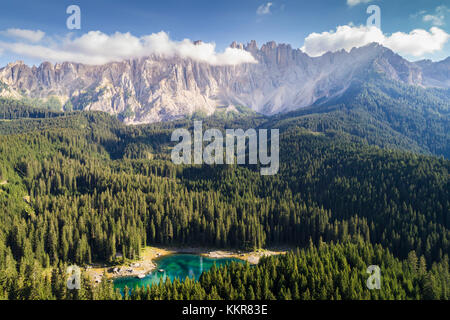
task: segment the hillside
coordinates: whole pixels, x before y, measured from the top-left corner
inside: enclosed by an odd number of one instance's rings
[[[257,128],[277,126],[281,129],[280,144],[280,171],[278,175],[265,177],[260,175],[258,166],[175,166],[170,159],[170,135],[175,127],[192,127],[192,119],[137,126],[126,126],[115,117],[101,112],[56,112],[39,109],[9,100],[1,100],[0,117],[0,180],[7,183],[0,185],[0,206],[3,213],[0,218],[0,268],[5,271],[0,287],[1,296],[17,299],[29,299],[31,294],[42,295],[44,291],[34,292],[49,285],[45,277],[30,282],[30,270],[42,274],[42,268],[51,268],[55,276],[62,271],[55,266],[71,263],[83,265],[99,262],[114,263],[118,251],[127,259],[136,259],[145,245],[206,245],[218,248],[254,249],[273,246],[320,247],[323,242],[331,245],[360,242],[367,246],[378,246],[402,260],[414,255],[422,260],[421,274],[415,273],[411,283],[400,284],[393,275],[392,284],[400,289],[373,298],[400,298],[449,297],[436,270],[444,268],[450,247],[449,212],[450,162],[444,159],[401,150],[414,150],[407,141],[413,141],[418,151],[428,152],[425,132],[434,132],[432,145],[443,138],[443,146],[448,148],[448,139],[434,131],[416,131],[432,120],[439,130],[439,117],[427,110],[422,89],[411,95],[411,104],[404,103],[404,110],[397,110],[398,101],[390,102],[390,95],[380,108],[368,102],[375,96],[378,102],[386,96],[377,87],[361,86],[345,107],[334,102],[292,114],[268,117],[250,113],[220,113],[203,119],[205,128]],[[354,292],[315,292],[298,286],[298,293],[302,298],[360,297],[353,283]],[[294,285],[303,281],[292,279],[287,292],[271,287],[270,292],[278,292],[277,298],[298,298]],[[445,115],[448,110],[444,91],[435,91],[434,107]],[[96,297],[119,298],[106,283],[102,290]],[[407,115],[414,107],[413,101],[420,101],[417,105],[424,118]],[[200,283],[206,291],[202,299],[213,294],[206,278]],[[421,120],[414,134],[407,130],[414,118]],[[397,128],[392,120],[408,110]],[[407,90],[387,83],[383,90]],[[383,149],[377,146],[392,147],[397,138],[400,146]],[[369,118],[360,122],[358,112]],[[260,268],[272,268],[264,261]],[[53,294],[65,296],[53,287]],[[376,130],[367,130],[372,122]],[[353,126],[359,122],[359,131]],[[274,278],[273,286],[280,282]]]
[[[388,79],[378,74],[369,74],[364,82],[355,82],[344,95],[326,102],[292,112],[275,116],[264,127],[285,129],[297,126],[304,127],[313,131],[334,134],[345,134],[354,138],[359,138],[369,144],[387,148],[396,148],[441,156],[449,159],[450,153],[450,94],[449,89],[426,89],[408,86]]]

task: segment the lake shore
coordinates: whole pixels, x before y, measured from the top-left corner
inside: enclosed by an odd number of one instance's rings
[[[257,264],[261,257],[284,254],[290,249],[286,248],[281,248],[261,249],[251,252],[239,250],[219,250],[210,248],[192,247],[145,247],[142,251],[140,259],[121,264],[108,266],[102,265],[94,265],[86,267],[86,272],[93,281],[99,283],[105,274],[107,279],[112,279],[122,277],[142,277],[156,269],[156,265],[155,260],[168,255],[179,254],[194,254],[203,256],[209,258],[235,258],[247,261],[251,264]]]

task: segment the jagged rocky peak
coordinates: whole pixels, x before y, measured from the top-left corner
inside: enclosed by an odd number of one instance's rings
[[[10,63],[5,67],[0,70],[0,81],[9,85],[15,84],[18,89],[22,90],[33,84],[33,80],[34,78],[32,70],[22,61],[18,61]]]
[[[450,88],[450,57],[445,59],[437,62],[433,62],[430,60],[424,60],[418,61],[414,64],[422,71],[424,85],[428,86],[444,88]]]
[[[264,44],[259,49],[255,40],[253,40],[245,46],[243,44],[235,41],[229,46],[232,48],[236,48],[245,50],[251,53],[258,60],[266,63],[273,64],[278,64],[281,66],[287,66],[297,58],[295,57],[307,57],[307,55],[298,49],[296,50],[293,49],[290,44],[283,44],[285,43],[278,44],[274,41],[270,41]]]
[[[0,69],[0,82],[7,85],[0,86],[0,96],[20,97],[24,95],[44,99],[50,96],[57,96],[63,104],[70,99],[75,109],[99,110],[118,115],[127,123],[134,124],[171,120],[199,111],[211,114],[220,106],[245,106],[265,114],[273,114],[309,106],[319,101],[324,102],[344,94],[356,79],[366,81],[369,70],[382,73],[389,79],[413,85],[450,88],[450,58],[437,63],[429,62],[411,63],[388,49],[374,43],[347,51],[329,52],[319,57],[310,57],[299,49],[294,49],[288,44],[278,44],[271,40],[259,48],[255,40],[244,45],[235,41],[229,47],[247,50],[258,60],[258,64],[244,64],[233,66],[217,66],[178,57],[152,56],[95,66],[68,62],[53,64],[45,62],[38,66],[29,67],[19,60]],[[200,40],[193,43],[200,45]]]
[[[243,48],[247,51],[251,52],[252,54],[256,54],[259,49],[258,48],[258,44],[257,46],[256,40],[251,40],[250,43],[249,43]]]
[[[278,44],[274,41],[270,41],[263,45],[260,50],[264,55],[264,57],[267,63],[277,64],[281,67],[288,66],[294,63],[295,57],[295,52],[289,44]]]
[[[239,49],[243,50],[244,49],[244,45],[242,43],[238,43],[235,41],[234,40],[230,46],[232,48]]]
[[[277,43],[275,41],[272,41],[268,42],[261,47],[261,51],[272,50],[277,48]]]
[[[8,63],[5,67],[0,69],[0,71],[5,70],[15,70],[29,68],[23,61],[19,60],[17,61]]]
[[[7,64],[4,68],[0,68],[0,70],[7,68],[11,68],[25,66],[27,65],[21,60],[16,60],[18,61],[11,62]]]

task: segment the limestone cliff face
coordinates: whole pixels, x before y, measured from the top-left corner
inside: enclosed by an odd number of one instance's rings
[[[253,41],[245,45],[234,42],[230,47],[246,49],[257,59],[258,64],[243,64],[235,66],[215,66],[186,59],[153,56],[96,66],[66,62],[54,65],[45,61],[38,67],[29,67],[21,62],[11,63],[0,70],[0,96],[19,97],[24,95],[35,98],[45,99],[51,96],[58,97],[63,104],[70,99],[75,109],[97,110],[123,115],[124,122],[135,124],[171,120],[199,111],[211,114],[220,106],[243,105],[263,114],[273,114],[312,105],[318,100],[325,101],[341,94],[355,81],[364,81],[368,71],[382,72],[391,79],[413,85],[428,85],[437,83],[449,87],[449,78],[442,80],[443,72],[439,73],[439,81],[433,79],[432,71],[428,71],[426,82],[423,78],[423,70],[426,64],[410,63],[386,48],[373,44],[347,52],[343,51],[331,53],[315,58],[310,57],[298,49],[293,49],[288,45],[269,42],[260,47]],[[427,70],[433,69],[427,65]]]
[[[433,63],[432,61],[428,60],[424,60],[416,62],[416,65],[420,67],[423,72],[423,81],[426,86],[431,86],[435,87],[448,88],[450,87],[450,56],[448,58],[442,61]]]

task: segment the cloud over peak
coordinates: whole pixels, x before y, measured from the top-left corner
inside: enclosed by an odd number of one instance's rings
[[[36,43],[32,44],[21,42],[0,42],[0,49],[24,56],[54,62],[68,61],[89,64],[100,64],[147,56],[155,54],[170,57],[176,56],[214,65],[235,65],[243,63],[256,63],[255,59],[249,52],[235,48],[228,48],[222,53],[216,52],[216,45],[212,43],[195,43],[188,39],[177,41],[171,40],[168,34],[162,31],[158,33],[137,37],[129,33],[123,33],[117,32],[111,35],[98,31],[91,31],[76,38],[67,37],[59,41],[53,39],[50,45]]]
[[[375,27],[358,26],[352,26],[346,25],[337,27],[336,31],[317,33],[312,33],[305,39],[304,46],[300,49],[311,56],[319,56],[329,51],[335,52],[342,49],[349,51],[354,47],[360,47],[373,42],[378,43],[400,54],[419,57],[429,53],[433,53],[442,50],[446,42],[450,39],[450,35],[443,30],[433,26],[429,31],[421,29],[415,29],[409,33],[397,32],[389,36],[383,34],[381,30]]]

